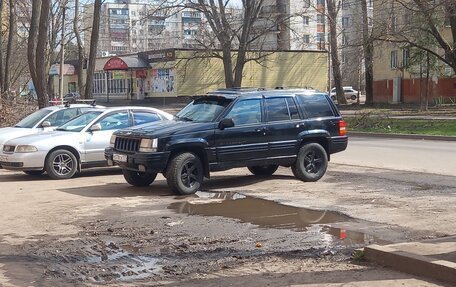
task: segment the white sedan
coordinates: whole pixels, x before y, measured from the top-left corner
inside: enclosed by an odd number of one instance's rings
[[[0,128],[0,156],[2,155],[3,145],[5,142],[11,139],[27,135],[35,134],[52,130],[78,115],[90,109],[99,108],[106,108],[103,106],[99,106],[94,104],[76,104],[68,105],[70,104],[51,106],[38,110],[24,118],[12,127]]]
[[[104,150],[110,143],[110,139],[113,132],[120,129],[161,120],[171,120],[173,116],[161,110],[145,107],[116,107],[102,110],[93,109],[82,114],[59,127],[54,131],[12,139],[4,143],[3,152],[0,156],[0,163],[4,169],[13,170],[20,170],[31,175],[41,174],[45,171],[52,179],[64,179],[73,177],[75,173],[86,167],[107,166],[104,156]]]

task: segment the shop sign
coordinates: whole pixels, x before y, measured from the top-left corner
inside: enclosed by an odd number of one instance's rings
[[[159,50],[155,51],[143,52],[139,53],[139,56],[143,59],[149,63],[158,62],[174,61],[175,59],[175,50],[173,49],[168,49],[166,50]]]

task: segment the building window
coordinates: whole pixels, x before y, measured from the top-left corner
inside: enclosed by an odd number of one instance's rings
[[[325,24],[325,15],[323,14],[317,14],[317,24]]]
[[[344,33],[342,36],[342,45],[344,45],[344,46],[348,44],[348,40],[346,35]]]
[[[309,16],[303,16],[303,24],[306,26],[310,25],[309,24]]]
[[[310,43],[310,35],[303,35],[303,42],[307,44]]]
[[[397,18],[396,16],[392,16],[391,21],[391,31],[393,32],[397,32]]]
[[[342,0],[342,5],[341,5],[343,10],[345,10],[349,8],[349,0]]]
[[[343,53],[341,56],[341,62],[342,64],[346,63],[346,54]]]
[[[410,52],[408,48],[404,48],[402,51],[403,65],[401,66],[406,67],[408,67],[409,63],[410,56]]]
[[[324,43],[325,41],[325,33],[317,33],[317,35],[316,39],[317,43]]]
[[[349,17],[342,17],[342,26],[343,28],[347,28],[349,25]]]
[[[367,2],[369,8],[372,8],[373,6],[373,0],[368,0],[368,4]]]
[[[317,0],[317,6],[320,5],[321,6],[325,6],[325,0]]]
[[[391,69],[397,69],[398,65],[397,64],[397,52],[398,51],[395,50],[391,51],[390,58],[390,65]]]
[[[310,1],[312,0],[304,0],[303,8],[309,8],[310,6]]]

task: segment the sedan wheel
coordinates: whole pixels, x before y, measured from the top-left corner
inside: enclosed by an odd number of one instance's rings
[[[65,179],[73,177],[77,170],[78,161],[73,153],[67,150],[56,150],[49,154],[46,160],[45,168],[47,173],[51,178],[56,179]]]

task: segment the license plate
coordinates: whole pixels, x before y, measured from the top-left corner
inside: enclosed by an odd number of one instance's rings
[[[127,155],[117,154],[113,154],[113,161],[122,162],[127,162]]]
[[[0,156],[0,162],[8,162],[8,158],[5,156]]]

